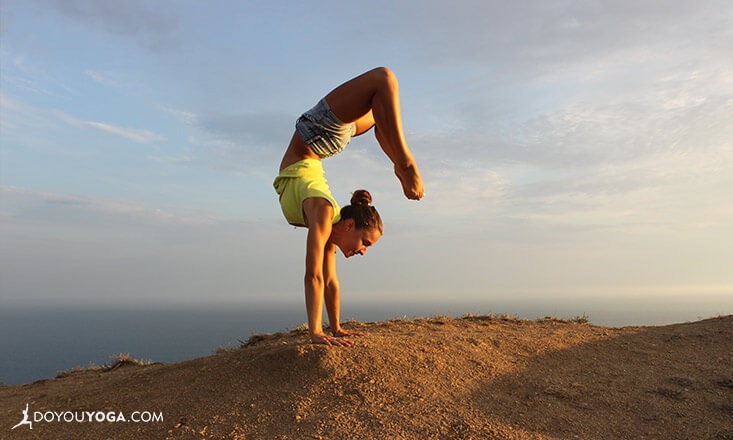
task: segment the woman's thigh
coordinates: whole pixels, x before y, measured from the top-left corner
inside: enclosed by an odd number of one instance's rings
[[[396,85],[396,80],[392,72],[385,68],[376,68],[365,73],[342,84],[332,91],[326,96],[326,100],[333,113],[342,121],[346,123],[350,123],[358,120],[371,112],[372,104],[372,99],[377,91],[386,84],[393,83]]]
[[[355,121],[356,125],[356,131],[354,136],[358,136],[370,130],[375,124],[375,123],[372,111],[371,110]]]

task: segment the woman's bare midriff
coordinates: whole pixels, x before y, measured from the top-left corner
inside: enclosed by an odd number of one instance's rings
[[[316,159],[320,160],[320,157],[313,152],[305,143],[297,132],[295,132],[286,151],[281,163],[279,171],[283,170],[289,166],[299,161],[307,159]]]

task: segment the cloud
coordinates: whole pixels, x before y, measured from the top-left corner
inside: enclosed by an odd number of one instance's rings
[[[143,202],[124,199],[100,198],[42,192],[20,187],[0,186],[0,192],[3,202],[2,208],[5,213],[5,218],[15,218],[17,222],[32,221],[61,221],[71,226],[82,217],[93,216],[99,219],[106,218],[106,221],[119,216],[129,219],[137,219],[151,224],[156,223],[163,226],[173,224],[208,224],[225,219],[223,214],[215,211],[197,208],[171,206],[155,207]]]
[[[3,82],[11,85],[18,89],[31,92],[33,93],[46,95],[48,96],[59,97],[60,95],[49,90],[41,86],[36,82],[26,78],[13,76],[5,74],[3,76]]]
[[[85,73],[89,76],[96,82],[100,83],[104,83],[104,79],[101,74],[91,70],[86,70]]]
[[[104,75],[98,72],[88,69],[83,72],[90,77],[93,81],[106,86],[117,87],[121,86],[119,82],[109,79],[107,75]]]
[[[276,112],[261,111],[255,113],[231,114],[210,112],[199,116],[198,125],[201,129],[220,139],[226,139],[249,147],[253,149],[268,149],[276,144],[282,145],[284,140],[288,141],[294,129],[294,116]]]
[[[165,106],[160,106],[161,110],[168,114],[172,115],[181,122],[187,125],[195,125],[200,117],[197,114]]]
[[[679,119],[669,123],[677,129],[685,115],[680,113],[709,98],[718,99],[718,109],[708,105],[709,113],[728,110],[719,99],[730,101],[732,58],[726,54],[733,52],[732,6],[725,2],[700,3],[691,1],[647,2],[643,5],[626,1],[603,4],[571,1],[560,3],[516,2],[459,2],[456,7],[446,8],[438,2],[423,2],[420,8],[409,8],[404,4],[394,5],[389,26],[374,38],[401,41],[419,33],[422,42],[410,48],[410,63],[424,65],[418,76],[406,68],[403,84],[408,98],[425,109],[424,113],[439,115],[431,126],[445,132],[450,128],[468,145],[481,145],[479,153],[508,151],[508,147],[539,141],[546,133],[537,128],[563,125],[572,131],[549,133],[571,148],[563,155],[542,155],[547,149],[536,150],[538,160],[574,162],[594,159],[571,141],[591,135],[590,130],[622,128],[620,135],[631,134],[638,142],[639,136],[632,132],[649,120],[659,127],[658,119],[672,116],[665,107],[677,103],[684,107],[674,109]],[[499,129],[510,137],[492,136]],[[564,121],[544,118],[569,117]],[[586,156],[570,157],[575,151]]]
[[[177,23],[174,15],[169,8],[150,8],[151,3],[141,0],[130,0],[122,2],[87,0],[35,0],[45,13],[49,11],[49,5],[60,14],[82,25],[100,29],[111,34],[136,38],[144,46],[154,51],[159,51],[177,45],[171,34],[175,30]]]
[[[30,138],[35,135],[38,127],[44,127],[47,131],[55,126],[59,120],[68,125],[85,129],[91,129],[108,133],[139,143],[147,143],[161,141],[166,141],[165,137],[146,129],[120,127],[112,124],[95,121],[83,120],[62,111],[43,108],[28,104],[13,97],[0,93],[0,105],[4,112],[2,126],[8,130],[3,136],[20,135],[21,138]]]
[[[384,15],[389,24],[375,38],[398,41],[419,34],[424,43],[415,48],[420,60],[427,64],[439,66],[468,63],[478,68],[481,73],[500,72],[523,76],[567,71],[626,53],[631,49],[644,47],[653,50],[663,50],[657,55],[667,58],[680,53],[667,53],[663,49],[682,49],[687,52],[694,48],[687,44],[703,39],[711,41],[722,36],[724,41],[731,36],[729,22],[731,15],[731,5],[723,0],[703,3],[688,0],[676,1],[650,1],[643,4],[629,0],[610,3],[598,3],[578,1],[556,2],[521,1],[509,3],[498,1],[461,1],[448,8],[440,1],[424,1],[416,8],[414,3],[403,2],[390,5],[382,4],[389,13]],[[709,45],[698,49],[726,52],[725,44],[716,47]]]
[[[167,139],[148,130],[141,129],[123,128],[104,123],[92,121],[82,121],[85,125],[107,132],[132,140],[139,143],[143,143],[165,140]]]
[[[522,114],[498,111],[504,103],[488,103],[483,110],[476,109],[451,127],[419,130],[408,135],[408,142],[415,145],[415,155],[424,155],[429,161],[438,161],[450,151],[450,157],[490,165],[524,164],[555,171],[589,169],[614,164],[622,166],[626,163],[672,153],[702,154],[706,151],[714,152],[731,143],[733,128],[729,121],[733,119],[733,76],[714,60],[705,68],[701,65],[691,71],[662,70],[654,81],[650,78],[621,80],[613,77],[594,78],[594,87],[579,85],[575,88],[563,88],[563,93],[551,102],[527,101],[527,110]]]
[[[302,244],[282,225],[270,222],[231,220],[220,212],[185,206],[161,206],[133,200],[91,197],[50,193],[15,187],[0,187],[0,260],[0,277],[3,281],[2,300],[9,302],[81,302],[89,304],[164,303],[212,303],[221,302],[245,304],[252,301],[272,301],[302,284],[301,275],[291,271],[280,273],[278,268],[298,266]]]
[[[167,139],[162,136],[145,129],[127,128],[119,127],[111,124],[94,121],[81,120],[64,112],[58,111],[51,111],[57,118],[71,125],[84,128],[91,128],[109,133],[131,140],[138,143],[145,143],[157,141],[163,141]]]
[[[267,111],[244,113],[198,112],[173,108],[169,106],[160,106],[162,111],[173,116],[192,131],[188,144],[184,149],[186,154],[167,157],[157,157],[157,159],[169,163],[196,165],[225,170],[235,174],[261,174],[266,167],[268,175],[284,152],[294,129],[294,117],[283,113]]]

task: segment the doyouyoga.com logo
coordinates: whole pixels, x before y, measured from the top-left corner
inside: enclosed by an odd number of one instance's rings
[[[126,415],[122,412],[110,411],[33,411],[32,421],[29,412],[29,404],[27,404],[25,410],[22,411],[23,419],[11,429],[15,429],[23,425],[28,425],[31,430],[33,429],[33,423],[114,423],[124,422],[141,423],[150,423],[163,422],[163,416],[162,412],[141,411],[135,411]]]

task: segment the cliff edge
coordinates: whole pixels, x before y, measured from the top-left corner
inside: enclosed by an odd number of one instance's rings
[[[439,317],[371,323],[348,322],[344,328],[370,333],[350,349],[310,345],[303,330],[252,338],[248,346],[174,364],[128,365],[77,372],[60,378],[13,386],[0,386],[0,439],[14,439],[490,439],[733,439],[733,315],[695,322],[658,327],[610,328],[553,319],[527,321],[504,317],[472,316],[456,319]],[[31,424],[11,428],[22,420],[27,404]]]

